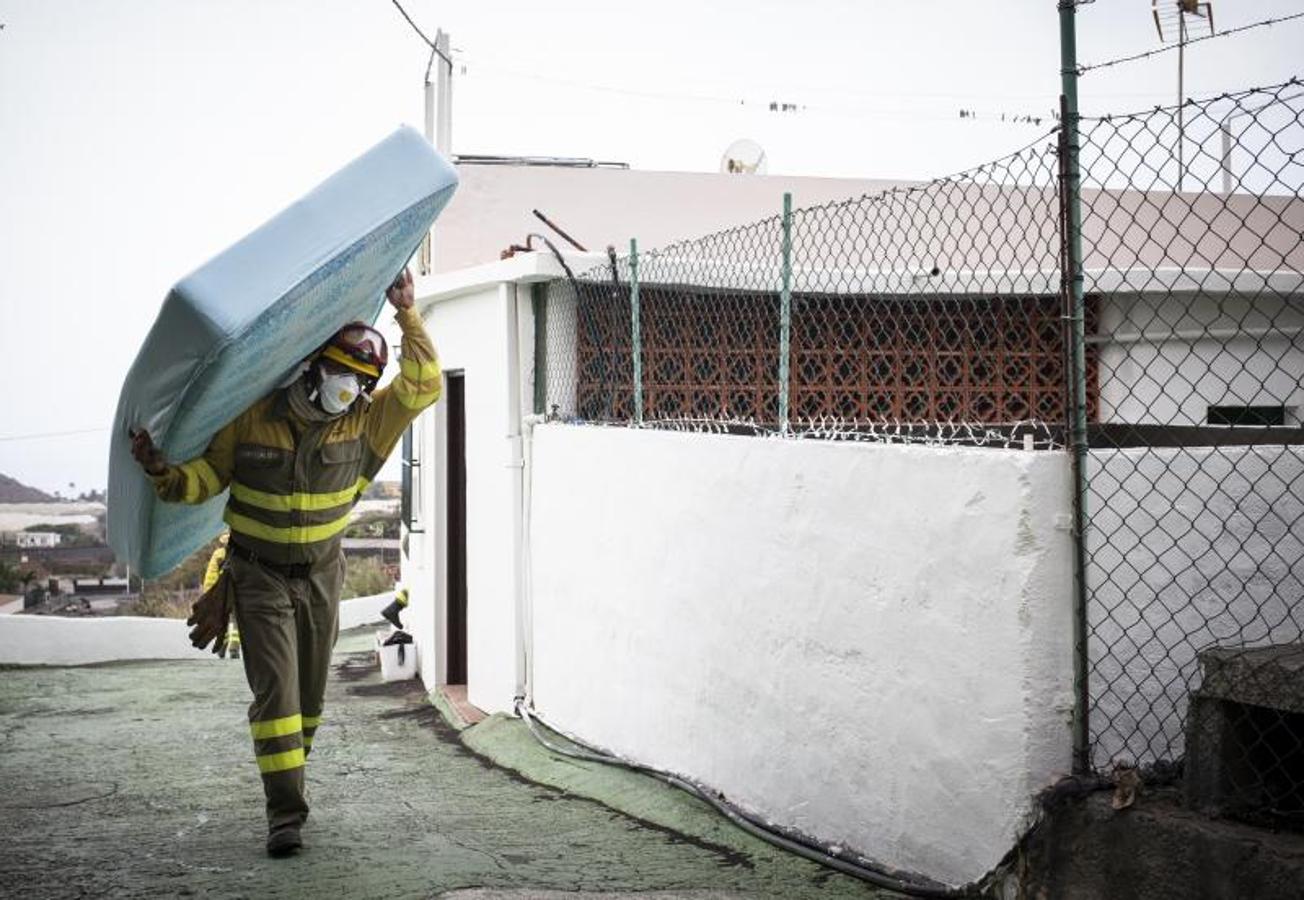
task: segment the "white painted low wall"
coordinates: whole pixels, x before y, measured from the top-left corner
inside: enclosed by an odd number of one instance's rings
[[[68,666],[131,660],[218,660],[210,651],[195,650],[190,644],[187,636],[190,629],[182,619],[121,616],[93,618],[23,615],[0,616],[0,665],[35,665]],[[382,594],[342,601],[340,605],[340,626],[342,630],[382,621],[379,611],[393,599],[393,591]]]
[[[896,866],[959,885],[998,864],[1028,822],[1034,793],[1070,769],[1072,547],[1064,520],[1071,496],[1066,454],[953,448],[935,449],[547,425],[534,430],[532,540],[534,700],[540,713],[566,731],[625,757],[690,776],[771,820]]]
[[[218,659],[212,653],[193,649],[187,637],[189,627],[180,619],[138,617],[70,618],[51,616],[16,615],[0,618],[0,664],[67,666],[127,660],[162,659]]]
[[[383,622],[381,611],[394,599],[395,591],[389,591],[384,593],[341,601],[339,613],[339,627],[341,631],[365,625]]]

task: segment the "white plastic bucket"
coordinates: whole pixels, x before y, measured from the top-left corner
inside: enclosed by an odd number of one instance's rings
[[[375,637],[375,646],[380,665],[382,682],[392,682],[416,678],[417,668],[417,649],[414,643],[384,646],[384,642],[394,631],[377,631]]]

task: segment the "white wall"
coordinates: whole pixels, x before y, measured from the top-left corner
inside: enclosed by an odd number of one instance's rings
[[[1100,313],[1100,393],[1102,421],[1180,425],[1205,425],[1208,406],[1286,405],[1288,425],[1300,426],[1304,405],[1304,338],[1304,311],[1296,294],[1287,296],[1266,289],[1255,293],[1142,295],[1118,292],[1103,298]]]
[[[0,665],[33,665],[68,666],[130,660],[194,660],[219,659],[209,651],[192,648],[188,638],[190,627],[181,619],[124,616],[90,617],[85,618],[36,615],[6,615],[0,618]],[[342,601],[340,605],[340,626],[341,630],[381,621],[379,610],[393,598],[393,592]]]
[[[492,277],[443,295],[428,286],[422,293],[426,325],[438,349],[444,372],[461,371],[464,377],[466,416],[466,497],[468,673],[468,699],[486,712],[511,711],[515,690],[515,560],[512,550],[512,480],[519,470],[510,467],[511,448],[507,439],[507,285]],[[446,548],[446,394],[432,413],[423,414],[418,426],[422,433],[421,511],[425,532],[410,535],[401,573],[412,594],[407,619],[420,650],[422,680],[429,689],[445,681]],[[522,292],[528,307],[528,289]]]
[[[563,228],[582,244],[596,251],[610,243],[622,249],[633,236],[647,249],[779,214],[784,192],[792,192],[796,206],[814,205],[878,192],[908,182],[768,175],[741,176],[704,173],[459,164],[460,187],[435,225],[434,260],[436,271],[448,272],[496,260],[501,249],[523,242],[529,232],[543,232],[561,244],[531,212],[536,208],[555,215]]]
[[[420,531],[403,530],[400,583],[409,590],[409,604],[401,619],[407,631],[413,636],[418,655],[418,673],[424,684],[431,689],[443,681],[443,600],[439,565],[442,560],[442,545],[435,546],[443,532],[442,522],[437,519],[437,495],[432,483],[443,476],[434,443],[435,421],[443,416],[443,399],[434,408],[423,412],[413,424],[414,456],[420,460],[421,466],[413,471],[413,514]]]
[[[353,598],[342,601],[339,608],[339,629],[342,631],[383,621],[380,611],[393,600],[395,591],[389,591],[379,594]]]
[[[1021,833],[1037,790],[1069,770],[1071,689],[1071,542],[1062,522],[1071,492],[1065,454],[903,447],[547,425],[534,429],[532,543],[534,700],[543,716],[577,736],[622,755],[701,780],[775,822],[872,855],[886,864],[958,883],[978,877],[999,861]]]
[[[51,616],[13,615],[0,618],[0,664],[67,666],[125,660],[160,659],[218,659],[210,652],[193,649],[187,637],[189,629],[184,620],[140,617],[71,618]]]

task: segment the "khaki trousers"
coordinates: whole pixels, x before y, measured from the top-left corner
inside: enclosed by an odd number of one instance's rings
[[[248,714],[256,759],[263,779],[269,830],[300,826],[309,814],[304,785],[304,767],[322,716],[324,695],[332,650],[338,634],[338,610],[345,569],[342,552],[313,565],[308,577],[290,578],[256,563],[232,556],[230,566],[235,596],[234,611],[240,634],[245,674],[254,696]]]

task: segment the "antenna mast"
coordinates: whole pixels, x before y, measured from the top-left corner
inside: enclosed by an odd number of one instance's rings
[[[1152,0],[1152,13],[1160,41],[1166,43],[1176,40],[1178,45],[1178,144],[1178,168],[1177,191],[1181,192],[1184,187],[1185,166],[1184,161],[1184,48],[1190,37],[1188,18],[1206,19],[1211,35],[1214,31],[1212,3],[1198,0]]]

